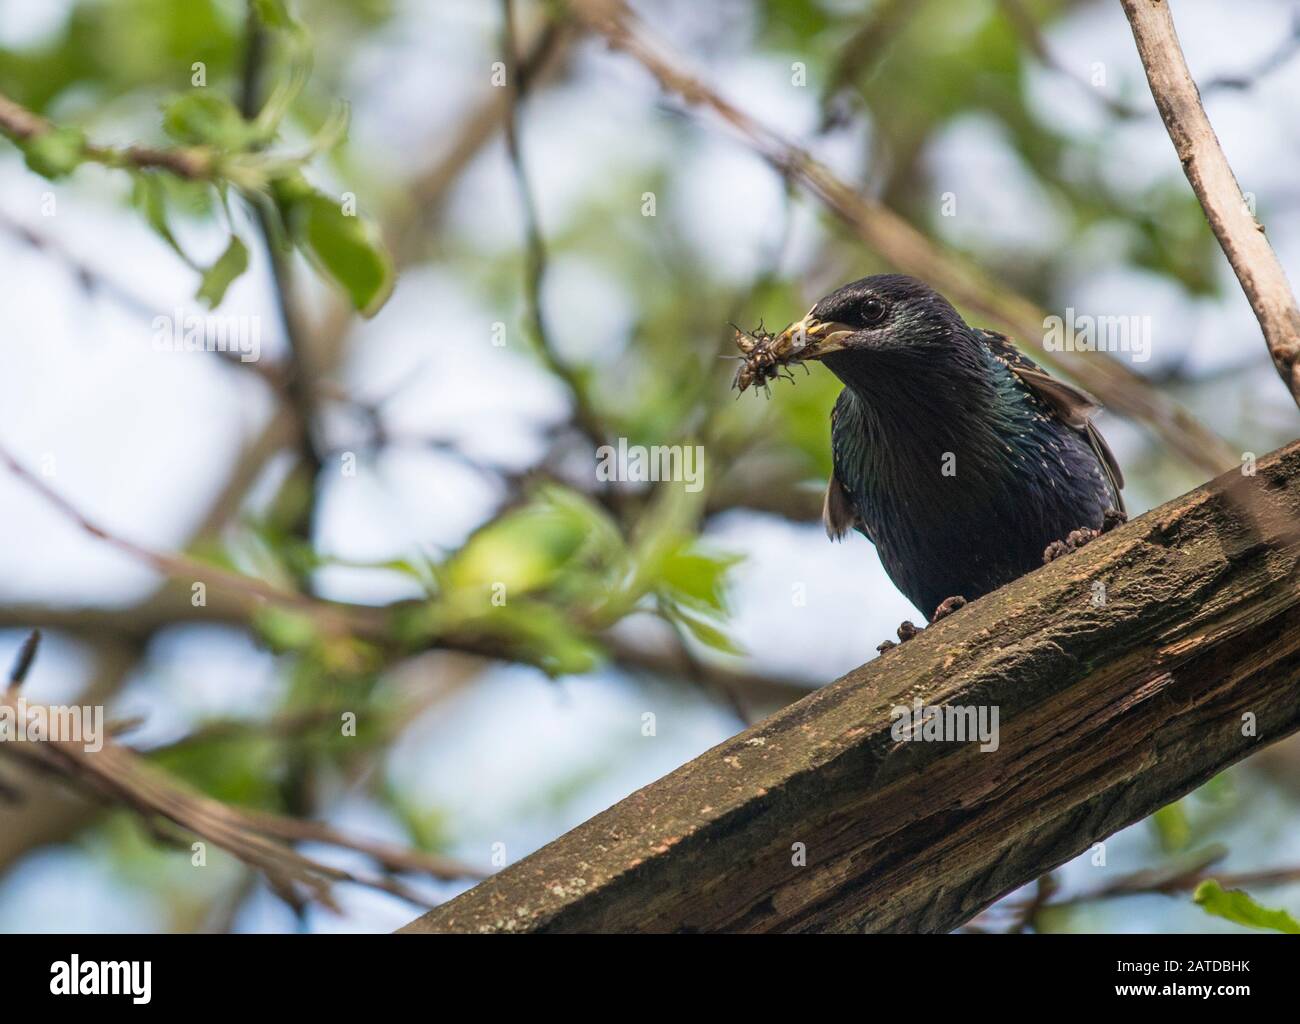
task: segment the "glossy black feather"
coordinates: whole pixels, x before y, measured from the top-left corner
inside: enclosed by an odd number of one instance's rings
[[[941,601],[957,594],[973,600],[1041,565],[1045,547],[1080,527],[1100,528],[1107,509],[1122,509],[1120,469],[1090,419],[1097,404],[1082,391],[1050,377],[1001,335],[969,327],[946,300],[917,280],[889,275],[856,281],[818,303],[814,315],[855,327],[855,310],[868,296],[888,303],[891,319],[850,339],[847,349],[824,356],[825,363],[846,383],[832,414],[833,473],[826,502],[826,526],[833,536],[853,527],[873,541],[892,581],[928,618]]]

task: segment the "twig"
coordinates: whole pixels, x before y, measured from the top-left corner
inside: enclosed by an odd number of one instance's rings
[[[272,221],[272,215],[263,197],[249,197],[247,201],[255,219],[272,271],[273,292],[290,356],[284,377],[283,396],[295,413],[300,429],[298,449],[300,464],[299,470],[306,479],[309,499],[290,525],[290,533],[305,543],[311,544],[317,481],[324,464],[322,451],[315,439],[316,404],[313,389],[315,370],[308,347],[308,334],[298,309],[292,267]],[[249,3],[246,19],[246,40],[238,104],[243,117],[250,120],[256,117],[261,101],[261,84],[266,45],[266,34],[255,4]],[[310,571],[298,576],[299,586],[311,590]]]
[[[157,551],[107,531],[24,466],[0,444],[0,463],[88,534],[146,564],[167,577],[183,581],[208,583],[234,596],[239,614],[246,616],[266,602],[308,615],[323,630],[337,633],[348,632],[395,650],[401,646],[391,635],[395,616],[419,608],[421,602],[405,601],[383,607],[328,601],[280,588],[262,580],[181,555]],[[724,690],[743,688],[752,695],[784,705],[807,693],[807,686],[796,680],[760,676],[718,667],[691,664],[683,659],[681,649],[649,652],[610,634],[601,638],[616,661],[628,667],[670,675],[696,671],[700,680]],[[514,660],[517,653],[506,644],[472,632],[466,635],[446,633],[426,645],[482,658]],[[195,608],[186,600],[184,617],[170,604],[160,610],[148,607],[140,627],[147,631],[184,618],[216,621],[223,616],[216,608]],[[59,619],[50,609],[24,611],[12,621],[40,621],[52,627],[69,628],[87,625],[92,613],[80,609],[65,620]],[[104,621],[112,623],[111,632],[116,635],[131,631],[129,617],[106,613]],[[7,622],[5,610],[0,606],[0,626]]]
[[[7,449],[0,445],[0,463],[88,534],[149,565],[163,575],[171,578],[212,584],[236,596],[245,610],[253,610],[265,601],[311,615],[319,625],[328,630],[351,629],[359,624],[358,614],[365,611],[363,607],[337,605],[277,587],[262,580],[181,555],[158,551],[112,533],[90,519],[75,506],[17,460]],[[372,615],[380,609],[369,609]]]
[[[1203,96],[1219,90],[1243,90],[1252,87],[1258,80],[1279,69],[1291,60],[1300,50],[1300,12],[1293,12],[1291,30],[1290,34],[1282,40],[1276,48],[1245,73],[1234,75],[1220,75],[1208,81],[1201,90]]]
[[[391,239],[394,256],[400,265],[410,262],[416,255],[418,229],[436,214],[461,174],[483,148],[507,122],[511,108],[511,91],[492,88],[465,117],[437,158],[412,178],[407,187],[412,210],[390,223],[386,232]],[[520,90],[532,89],[563,66],[575,34],[572,24],[549,18],[529,44],[512,71]]]
[[[821,115],[820,130],[825,132],[846,122],[849,112],[841,101],[849,87],[861,78],[866,70],[881,57],[884,48],[890,37],[896,35],[921,6],[920,0],[883,0],[873,6],[857,29],[853,31],[842,46],[826,77],[826,83],[820,99]]]
[[[418,905],[429,906],[430,902],[393,877],[365,875],[337,868],[303,855],[278,840],[311,841],[364,853],[387,871],[418,871],[442,880],[483,877],[483,873],[452,860],[344,834],[321,822],[291,820],[264,812],[238,809],[192,790],[158,771],[133,751],[107,737],[99,750],[88,751],[81,742],[51,738],[27,743],[3,744],[0,752],[55,773],[73,784],[125,805],[148,820],[157,816],[213,843],[264,874],[277,890],[292,895],[300,885],[316,900],[337,910],[329,889],[334,882],[349,882],[385,891]],[[19,714],[11,696],[0,695],[0,705]]]
[[[400,872],[419,872],[444,881],[452,881],[465,878],[482,879],[489,874],[444,856],[383,842],[345,834],[322,822],[289,818],[260,811],[244,811],[245,815],[253,828],[267,835],[295,842],[316,842],[364,853],[387,871]]]
[[[168,171],[186,180],[207,180],[216,177],[217,162],[213,153],[204,147],[162,148],[133,145],[121,148],[86,142],[81,146],[81,154],[87,160],[112,167],[127,167],[139,170],[159,169]],[[55,127],[48,120],[28,110],[4,94],[0,93],[0,131],[18,143],[30,142],[52,131]]]
[[[1295,400],[1300,405],[1300,311],[1284,271],[1255,216],[1251,212],[1205,112],[1182,52],[1168,3],[1149,0],[1122,0],[1154,99],[1188,179],[1225,254],[1257,318],[1276,369]]]
[[[570,0],[584,22],[607,39],[610,45],[641,62],[665,90],[679,95],[686,103],[711,109],[778,172],[797,181],[857,233],[861,239],[899,269],[925,279],[958,302],[990,318],[992,325],[1026,340],[1042,337],[1045,313],[1033,303],[997,285],[965,261],[946,252],[888,208],[854,190],[804,151],[734,105],[647,42],[639,22],[621,0]],[[1237,454],[1182,406],[1149,387],[1140,376],[1112,358],[1090,359],[1087,353],[1064,352],[1044,354],[1045,361],[1058,362],[1085,387],[1117,409],[1146,424],[1189,463],[1211,473],[1238,464]]]
[[[1013,933],[1023,933],[1031,927],[1036,927],[1037,916],[1060,886],[1057,880],[1050,872],[1039,877],[1036,882],[1033,896],[1022,905],[1009,931]]]
[[[471,108],[455,130],[449,133],[450,140],[427,166],[416,172],[404,187],[406,197],[385,219],[383,232],[399,272],[421,257],[425,229],[438,216],[453,186],[477,155],[496,135],[504,123],[509,106],[507,90],[488,87],[486,94]],[[548,18],[544,28],[535,36],[521,62],[516,76],[535,86],[564,67],[575,32],[571,23]],[[315,333],[318,369],[325,373],[336,361],[341,345],[356,317],[356,311],[343,298],[334,298]]]
[[[25,681],[34,661],[41,639],[41,633],[39,629],[33,629],[25,639],[18,652],[8,680],[8,692],[13,693],[20,689]]]
[[[1178,868],[1171,872],[1154,869],[1139,871],[1121,877],[1096,889],[1058,900],[1050,900],[1040,905],[1041,910],[1052,910],[1074,906],[1085,903],[1146,894],[1170,895],[1195,889],[1203,881],[1213,878],[1226,888],[1268,887],[1292,884],[1300,881],[1300,866],[1285,867],[1228,873],[1213,871],[1213,864],[1222,858],[1224,851],[1216,850],[1209,862]]]
[[[606,431],[593,405],[581,376],[560,357],[551,338],[542,305],[542,289],[547,267],[547,255],[538,213],[521,148],[518,130],[518,113],[526,85],[521,72],[521,61],[515,44],[513,0],[502,0],[503,20],[503,43],[507,66],[506,92],[508,105],[503,124],[508,151],[524,216],[526,269],[524,291],[527,316],[539,355],[546,369],[559,379],[570,395],[574,424],[596,448],[606,443]]]
[[[1041,63],[1071,80],[1101,103],[1115,116],[1122,119],[1135,119],[1149,116],[1150,110],[1131,106],[1119,100],[1106,96],[1083,76],[1055,56],[1023,0],[1000,0],[1004,12],[1025,43]],[[1283,66],[1300,50],[1300,16],[1293,19],[1292,32],[1270,53],[1253,68],[1241,74],[1219,76],[1207,82],[1201,90],[1203,96],[1222,90],[1242,90],[1250,88],[1260,79]]]
[[[62,245],[0,212],[0,227],[40,252],[56,257],[72,272],[83,289],[88,292],[99,291],[110,298],[126,311],[142,319],[152,320],[158,312],[156,305],[80,258]],[[270,364],[260,359],[246,361],[236,350],[215,348],[206,350],[230,366],[255,374],[275,391],[280,391],[284,385],[282,374]]]
[[[1000,0],[1003,11],[1011,25],[1018,33],[1025,44],[1042,65],[1067,78],[1120,119],[1135,119],[1143,116],[1143,112],[1103,93],[1084,77],[1056,57],[1048,45],[1032,14],[1021,0]]]

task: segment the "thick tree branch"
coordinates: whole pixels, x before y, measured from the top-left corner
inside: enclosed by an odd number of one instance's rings
[[[1300,310],[1284,271],[1264,233],[1264,228],[1249,208],[1202,105],[1179,43],[1168,3],[1158,0],[1122,0],[1154,99],[1186,175],[1225,254],[1257,318],[1276,369],[1295,400],[1300,405]]]
[[[408,927],[408,931],[948,931],[998,899],[1178,797],[1262,746],[1300,729],[1300,441],[1261,460],[1256,476],[1230,473],[970,605],[885,657],[872,661],[654,783]],[[998,713],[997,749],[983,750],[979,741],[913,740],[895,729],[898,707],[924,706]]]

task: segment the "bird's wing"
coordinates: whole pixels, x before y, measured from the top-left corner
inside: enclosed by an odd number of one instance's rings
[[[856,527],[865,532],[865,528],[847,491],[833,471],[828,483],[824,498],[822,516],[824,527],[829,538],[835,541],[841,540],[850,529]]]
[[[826,533],[831,540],[839,541],[854,527],[874,542],[852,495],[858,490],[859,481],[841,479],[841,474],[854,462],[846,457],[843,439],[836,430],[836,420],[843,397],[843,391],[831,414],[832,455],[834,468],[830,477],[824,497],[822,517]]]
[[[1017,349],[1006,335],[983,329],[980,333],[994,356],[1005,364],[1031,391],[1045,402],[1062,422],[1084,434],[1100,461],[1120,505],[1119,511],[1125,511],[1121,492],[1124,482],[1122,472],[1111,450],[1090,418],[1102,408],[1099,402],[1084,390],[1053,377]]]

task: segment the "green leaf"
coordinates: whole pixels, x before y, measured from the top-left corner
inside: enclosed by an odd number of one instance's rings
[[[736,556],[713,556],[701,552],[692,544],[685,544],[665,558],[660,567],[662,581],[677,597],[684,598],[694,605],[720,613],[726,611],[726,577],[729,569],[741,560]]]
[[[591,672],[604,657],[601,649],[572,625],[560,610],[536,601],[527,601],[510,607],[493,609],[493,614],[478,621],[478,625],[501,635],[507,643],[515,647],[523,658],[532,662],[552,677]]]
[[[358,215],[345,213],[339,201],[309,188],[305,191],[292,180],[277,183],[277,193],[291,237],[321,271],[342,287],[357,310],[364,316],[371,317],[383,306],[393,288],[394,272],[391,261],[372,225]]]
[[[539,503],[505,515],[476,532],[446,566],[446,582],[451,590],[480,592],[486,596],[491,585],[501,584],[508,598],[546,586],[582,547],[587,535],[580,522],[563,510]]]
[[[182,95],[171,101],[164,110],[163,127],[168,135],[180,142],[189,145],[207,145],[227,151],[242,150],[251,139],[251,128],[231,102],[219,93],[202,91]]]
[[[153,229],[187,265],[197,268],[195,264],[182,249],[170,228],[167,215],[165,187],[161,178],[157,175],[146,173],[135,174],[132,204],[142,212],[146,220]]]
[[[253,0],[253,5],[259,20],[268,27],[282,30],[294,28],[298,25],[290,13],[286,0]]]
[[[78,129],[67,127],[54,127],[26,141],[22,147],[27,165],[32,170],[49,179],[56,179],[70,174],[83,160],[86,141],[84,135]]]
[[[232,235],[228,246],[219,258],[204,273],[196,298],[206,303],[210,308],[214,308],[220,304],[230,284],[248,268],[248,251],[240,239]]]
[[[1210,914],[1248,927],[1266,929],[1291,934],[1300,934],[1300,922],[1285,910],[1264,908],[1244,891],[1238,889],[1224,890],[1216,880],[1210,879],[1199,884],[1193,895],[1193,900]]]
[[[1152,821],[1157,831],[1162,849],[1168,852],[1186,849],[1192,839],[1192,827],[1183,803],[1179,801],[1162,807],[1152,817]]]
[[[714,625],[693,615],[686,614],[680,609],[670,608],[665,611],[669,618],[681,625],[701,644],[725,654],[740,656],[745,654],[744,650]]]

